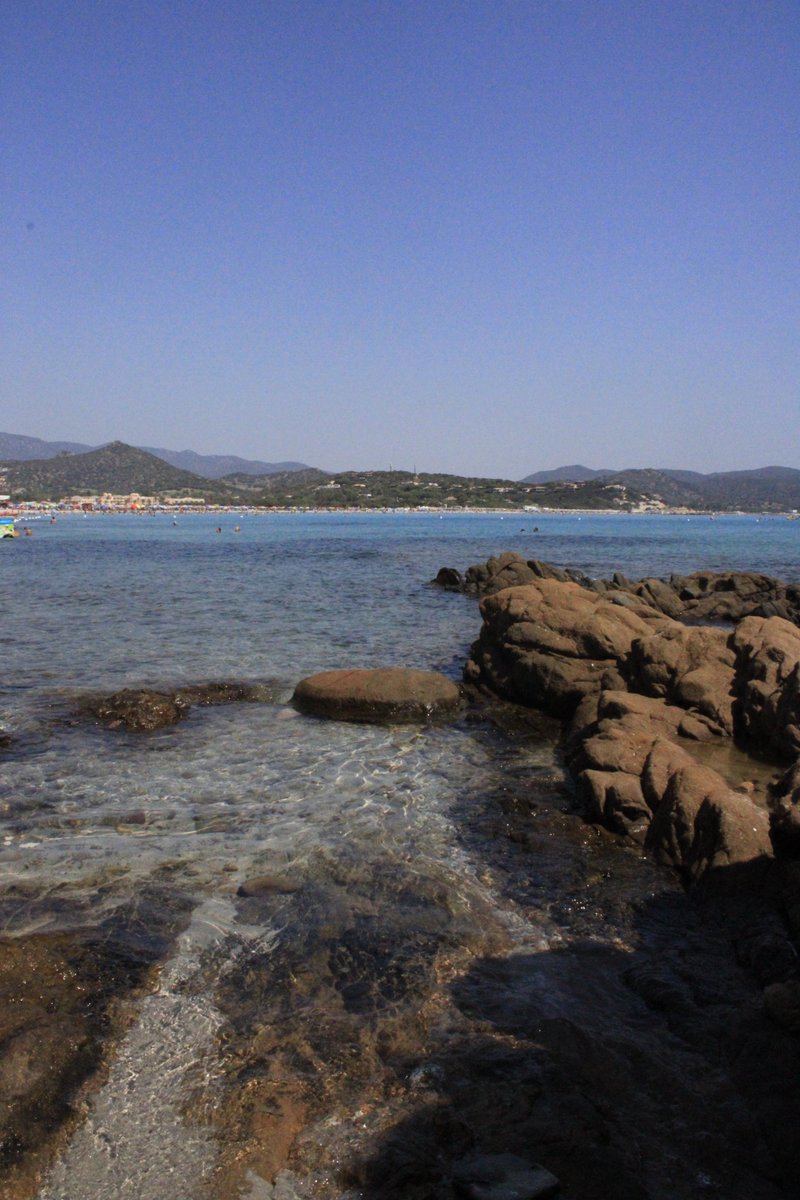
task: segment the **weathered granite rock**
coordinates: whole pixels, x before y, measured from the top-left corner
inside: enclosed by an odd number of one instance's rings
[[[596,701],[597,720],[572,733],[567,745],[567,758],[588,815],[641,844],[659,861],[680,871],[686,878],[697,879],[713,869],[732,863],[747,863],[772,856],[768,815],[747,793],[734,791],[717,772],[698,763],[679,743],[686,738],[682,730],[686,715],[681,709],[653,698],[617,692],[602,692]],[[720,740],[710,722],[705,725],[705,741]]]
[[[566,757],[576,781],[578,793],[588,813],[614,831],[625,834],[640,843],[645,840],[652,816],[661,799],[655,796],[652,786],[646,794],[641,783],[656,743],[671,747],[676,739],[683,737],[687,714],[681,709],[653,698],[628,693],[607,691],[600,693],[594,706],[595,714],[592,720],[591,706],[587,705],[582,714],[583,726],[576,728],[577,719],[565,744]],[[698,719],[690,735],[693,740],[714,740],[717,736],[711,723]],[[668,775],[662,782],[664,791]]]
[[[562,745],[587,815],[640,843],[660,861],[677,869],[686,879],[697,880],[726,866],[767,862],[773,854],[767,809],[747,790],[740,790],[696,757],[702,744],[723,744],[747,718],[750,738],[765,746],[791,747],[797,712],[800,631],[778,618],[747,618],[734,636],[718,628],[684,625],[643,604],[636,597],[589,590],[574,582],[544,578],[483,597],[480,608],[485,622],[465,670],[466,679],[508,699],[572,721]],[[795,836],[796,806],[784,797],[781,828],[785,839]],[[694,758],[685,747],[698,746]]]
[[[483,598],[480,605],[484,623],[478,641],[473,645],[465,673],[466,681],[485,685],[507,699],[544,709],[553,715],[564,717],[571,715],[585,696],[606,687],[624,686],[618,671],[619,660],[628,654],[634,641],[663,626],[668,619],[643,604],[619,605],[570,581],[540,579],[537,583],[506,589]]]
[[[675,622],[633,642],[629,652],[620,668],[631,690],[662,698],[685,709],[690,709],[712,720],[726,733],[733,734],[732,693],[735,655],[728,643],[729,635],[720,629],[699,626],[689,627]]]
[[[654,814],[645,839],[645,846],[659,861],[676,868],[695,881],[712,869],[736,863],[748,863],[772,857],[768,814],[745,793],[732,790],[718,773],[698,763],[680,746],[663,738],[655,740],[641,776],[643,795]]]
[[[461,692],[456,684],[440,673],[406,668],[387,667],[375,669],[357,669],[326,671],[302,680],[295,689],[292,702],[302,711],[332,719],[379,723],[419,722],[454,714],[461,706]]]
[[[800,629],[780,617],[748,617],[740,622],[732,637],[732,645],[736,653],[736,695],[735,715],[737,736],[749,743],[787,758],[796,758],[800,752]]]
[[[776,849],[784,856],[795,859],[800,859],[800,759],[782,777],[772,789],[772,836]]]
[[[509,586],[518,586],[544,579],[552,579],[577,582],[584,586],[589,586],[589,579],[581,573],[542,562],[538,560],[526,560],[521,554],[510,551],[489,559],[485,564],[476,564],[468,568],[463,578],[463,590],[469,594],[484,596],[493,594]]]
[[[800,621],[800,589],[795,585],[788,585],[775,578],[751,572],[710,572],[702,571],[686,576],[671,576],[669,586],[677,593],[683,607],[684,616],[698,622],[736,622],[749,615],[782,617],[791,621]]]
[[[674,575],[667,580],[650,577],[634,582],[618,572],[609,580],[590,580],[581,572],[556,566],[509,551],[491,558],[484,564],[474,564],[464,573],[463,590],[470,594],[489,595],[509,586],[517,586],[545,578],[573,581],[600,593],[625,594],[671,617],[694,623],[736,622],[749,615],[765,617],[776,616],[800,624],[800,586],[786,584],[775,578],[751,572],[697,572],[686,576]]]

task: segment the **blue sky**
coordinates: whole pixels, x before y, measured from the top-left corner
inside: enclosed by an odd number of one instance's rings
[[[2,430],[53,439],[126,442],[310,463],[332,469],[403,467],[511,477],[574,461],[595,467],[668,466],[713,471],[780,463],[798,467],[800,6],[783,0],[446,2],[192,0],[27,0],[3,8],[2,57]]]

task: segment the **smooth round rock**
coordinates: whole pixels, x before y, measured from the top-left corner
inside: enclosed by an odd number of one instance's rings
[[[262,875],[245,880],[237,889],[237,895],[241,897],[258,897],[271,894],[290,894],[298,891],[301,886],[300,882],[285,876],[275,875]]]
[[[302,711],[332,719],[375,723],[422,722],[457,712],[461,703],[460,688],[441,673],[405,668],[388,667],[375,669],[357,669],[326,671],[302,680],[295,689],[292,702]]]

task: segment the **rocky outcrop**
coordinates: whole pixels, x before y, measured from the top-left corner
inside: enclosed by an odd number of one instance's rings
[[[673,618],[695,623],[735,623],[746,616],[777,617],[800,624],[800,587],[761,574],[746,572],[698,572],[687,575],[673,575],[666,579],[650,578],[634,581],[617,572],[610,580],[592,580],[580,572],[522,556],[515,552],[507,552],[468,568],[460,582],[453,575],[433,581],[452,590],[458,589],[479,596],[490,595],[508,586],[519,586],[545,579],[575,582],[591,590],[610,595],[624,594]]]
[[[540,708],[560,717],[570,716],[584,697],[605,687],[625,687],[618,664],[629,653],[636,638],[645,638],[667,624],[663,615],[639,603],[620,604],[592,592],[571,581],[544,580],[490,594],[481,601],[483,625],[479,639],[472,648],[465,675],[468,682],[483,683],[506,699]]]
[[[750,617],[739,624],[731,640],[736,655],[737,733],[742,740],[785,757],[800,755],[800,629],[781,618],[763,618]]]
[[[675,622],[633,642],[620,669],[630,690],[657,697],[708,718],[729,736],[733,733],[733,687],[735,655],[725,630],[700,626],[688,627]]]
[[[794,859],[800,859],[800,758],[777,782],[772,789],[772,809],[773,837],[777,847],[784,856]],[[800,920],[797,927],[800,936]],[[800,916],[800,906],[798,912]]]
[[[206,706],[240,702],[262,702],[274,699],[271,691],[266,685],[219,682],[210,682],[185,687],[166,692],[148,688],[124,689],[107,696],[85,698],[80,702],[79,712],[91,716],[111,729],[123,727],[139,731],[151,731],[175,724],[186,716],[193,705]]]
[[[461,707],[461,692],[456,684],[440,673],[404,668],[389,667],[374,669],[358,669],[326,671],[302,680],[294,690],[293,703],[303,712],[332,719],[375,723],[420,722],[453,714]]]
[[[490,595],[507,587],[520,586],[543,579],[552,579],[575,582],[585,586],[589,585],[589,579],[581,573],[535,560],[527,560],[515,552],[506,552],[490,559],[484,564],[476,564],[468,568],[463,578],[461,588],[468,594],[481,596]],[[441,585],[445,582],[438,577],[433,581]]]
[[[747,791],[735,790],[718,772],[698,762],[686,747],[701,741],[715,742],[721,734],[715,723],[653,698],[618,692],[601,692],[596,701],[596,720],[572,731],[566,745],[567,757],[586,813],[607,827],[638,842],[659,861],[678,870],[686,879],[695,880],[718,868],[772,857],[768,813]]]
[[[657,859],[677,869],[689,881],[726,874],[719,868],[768,863],[775,849],[800,856],[800,765],[793,768],[767,793],[739,771],[719,765],[726,756],[703,751],[737,743],[764,756],[793,761],[800,753],[800,630],[781,617],[746,616],[731,633],[720,627],[692,626],[672,618],[628,589],[602,590],[542,575],[537,580],[486,594],[480,603],[484,623],[465,670],[465,680],[479,688],[570,721],[564,737],[564,753],[587,815],[636,842]],[[506,557],[493,561],[492,579],[524,574],[532,566]]]

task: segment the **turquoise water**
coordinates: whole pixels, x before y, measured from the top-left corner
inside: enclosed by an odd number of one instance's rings
[[[48,896],[79,903],[83,919],[100,921],[147,882],[157,879],[191,897],[196,916],[177,947],[159,996],[170,1015],[147,1005],[99,1104],[57,1177],[41,1194],[65,1200],[124,1193],[146,1200],[162,1195],[164,1172],[188,1155],[197,1159],[197,1179],[179,1193],[192,1200],[216,1153],[213,1138],[190,1130],[182,1117],[181,1076],[212,1050],[221,1021],[208,961],[229,962],[288,933],[250,925],[233,901],[237,884],[254,873],[276,869],[318,889],[319,903],[353,889],[389,924],[414,892],[433,889],[480,934],[488,920],[520,951],[561,944],[572,935],[563,905],[556,918],[546,890],[557,886],[559,863],[538,884],[542,905],[522,910],[488,872],[480,843],[464,836],[464,812],[478,811],[510,779],[557,779],[552,746],[528,738],[513,746],[479,721],[420,729],[332,724],[298,716],[287,703],[296,682],[310,672],[335,667],[397,664],[442,670],[457,679],[480,624],[476,601],[428,586],[441,565],[465,568],[507,548],[591,574],[665,575],[700,568],[753,570],[800,580],[800,523],[779,518],[434,514],[227,514],[220,516],[67,516],[30,523],[34,536],[1,544],[0,563],[5,601],[0,726],[16,738],[0,789],[0,880],[31,897],[8,917],[11,932],[60,927],[75,907],[43,903]],[[100,729],[75,715],[77,700],[88,691],[144,685],[159,687],[209,680],[260,680],[271,689],[272,702],[200,709],[172,728],[144,736]],[[128,1132],[159,1099],[158,1145],[132,1144]],[[300,1179],[297,1195],[323,1195]],[[138,1066],[143,1037],[152,1060]],[[147,1021],[163,1023],[160,1035],[148,1031]],[[169,1064],[171,1091],[159,1083]]]

